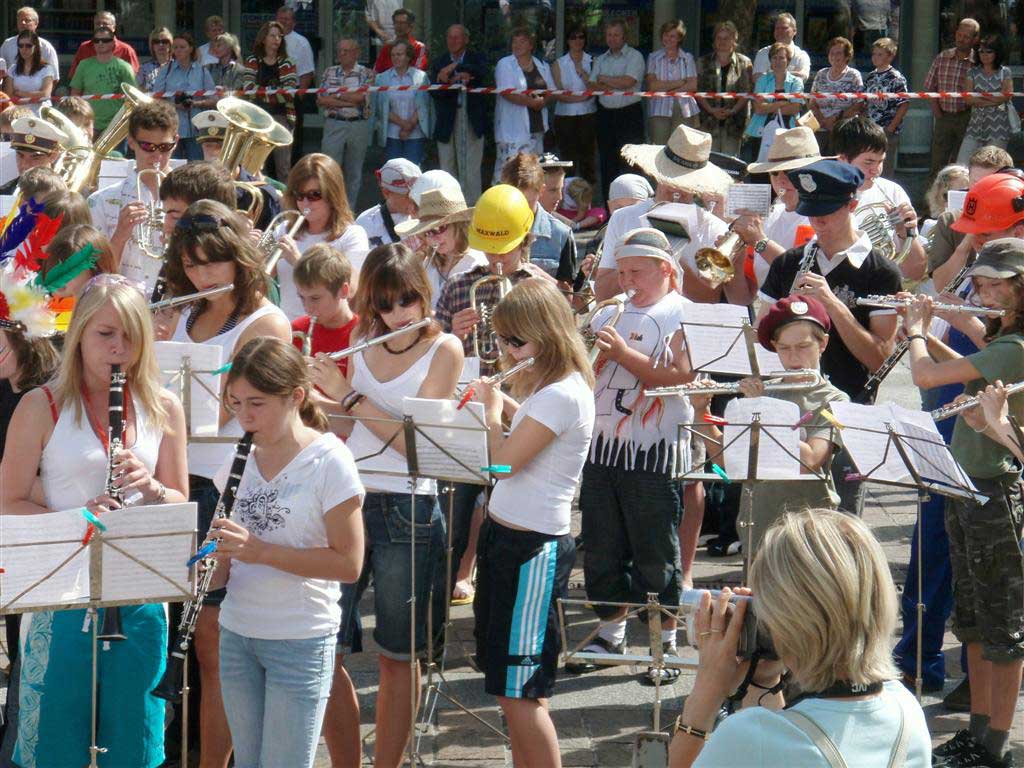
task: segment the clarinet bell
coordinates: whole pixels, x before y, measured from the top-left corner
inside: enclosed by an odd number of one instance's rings
[[[152,695],[163,700],[175,703],[181,701],[183,693],[182,689],[183,673],[183,656],[173,652],[167,658],[164,675],[152,692]]]
[[[104,612],[100,630],[97,636],[99,640],[106,642],[117,641],[124,641],[126,637],[123,632],[121,617],[121,613],[119,607],[107,607]]]

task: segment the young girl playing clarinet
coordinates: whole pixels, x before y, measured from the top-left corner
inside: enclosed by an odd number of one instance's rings
[[[127,498],[139,493],[144,504],[184,502],[188,492],[184,414],[176,396],[160,387],[147,302],[138,287],[120,275],[97,275],[81,292],[67,332],[61,365],[52,384],[26,393],[15,413],[7,436],[19,450],[6,452],[0,470],[0,500],[4,514],[33,514],[84,507],[97,516],[119,505],[105,490],[108,467],[109,392],[113,365],[125,372],[123,449],[115,457],[114,486]],[[13,761],[24,768],[85,765],[89,762],[90,720],[91,633],[82,631],[88,616],[85,610],[36,612],[23,632],[18,731]],[[109,766],[154,768],[163,762],[164,703],[149,694],[162,675],[167,645],[167,622],[162,604],[121,607],[125,639],[99,651],[98,743],[108,750]],[[41,498],[32,487],[41,480]]]
[[[971,702],[970,726],[936,749],[934,755],[955,765],[1000,766],[1011,764],[1006,752],[1024,667],[1024,559],[1020,545],[1024,512],[1020,468],[1010,449],[978,423],[972,425],[962,413],[955,424],[950,450],[987,502],[950,496],[945,510],[954,590],[954,632],[967,646]],[[1024,240],[1009,237],[987,241],[968,273],[983,306],[1005,310],[1004,316],[987,321],[987,347],[963,358],[933,337],[926,336],[931,314],[931,298],[919,296],[906,311],[904,320],[915,385],[926,388],[964,382],[964,396],[973,396],[995,381],[1014,383],[1024,379]]]
[[[232,516],[213,520],[211,536],[220,537],[215,556],[230,566],[227,596],[220,609],[220,671],[222,690],[238,768],[262,766],[312,766],[332,680],[337,632],[341,622],[340,581],[354,582],[360,574],[363,556],[363,529],[360,508],[364,492],[350,450],[327,427],[326,418],[310,398],[311,386],[307,365],[300,352],[284,341],[267,337],[250,340],[234,357],[227,381],[227,400],[242,429],[253,434],[253,445],[238,488]],[[220,486],[226,481],[231,459],[217,475]]]
[[[532,356],[534,363],[509,379],[512,395],[523,399],[518,406],[503,397],[499,387],[484,378],[473,383],[476,400],[484,403],[491,462],[511,469],[500,476],[490,499],[490,517],[483,523],[478,544],[478,578],[474,606],[477,661],[485,676],[485,690],[498,698],[506,719],[516,766],[561,766],[556,732],[548,711],[548,699],[552,696],[561,646],[557,615],[557,598],[564,597],[576,550],[570,526],[572,499],[587,455],[595,416],[593,372],[568,304],[552,281],[531,277],[517,284],[496,307],[493,320],[502,350],[501,367],[508,368]],[[511,416],[511,433],[503,435],[502,414]]]
[[[401,762],[414,713],[410,709],[411,688],[410,659],[426,650],[428,595],[432,594],[433,627],[439,627],[444,615],[444,527],[433,480],[416,479],[414,489],[407,474],[404,437],[393,421],[402,418],[404,397],[447,399],[453,397],[463,362],[462,345],[456,337],[442,332],[437,323],[411,330],[351,356],[347,377],[343,379],[335,362],[321,353],[314,362],[314,383],[356,420],[347,444],[358,462],[368,491],[362,508],[367,534],[367,553],[353,605],[357,604],[371,574],[375,585],[375,640],[381,648],[374,765],[395,767]],[[431,287],[421,260],[403,244],[379,245],[369,253],[360,273],[354,304],[359,321],[352,339],[366,341],[406,327],[431,315]],[[415,596],[410,591],[410,536],[416,540]],[[411,648],[410,601],[415,597],[415,648]],[[346,619],[338,652],[348,652],[345,628],[352,626]]]

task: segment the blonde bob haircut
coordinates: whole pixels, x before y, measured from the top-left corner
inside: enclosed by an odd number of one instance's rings
[[[796,665],[791,671],[802,691],[822,691],[840,679],[856,684],[869,684],[896,678],[897,672],[891,656],[891,640],[897,621],[897,597],[887,561],[880,544],[862,519],[826,509],[810,509],[786,514],[768,529],[751,568],[750,581],[756,614],[770,634],[780,657]]]
[[[517,338],[525,342],[533,342],[538,349],[532,366],[509,380],[510,388],[514,396],[520,399],[544,387],[557,382],[574,372],[579,372],[592,390],[595,385],[595,380],[585,347],[568,303],[552,281],[544,278],[528,278],[519,282],[495,307],[492,326],[499,335]],[[503,354],[499,362],[499,368],[505,370],[517,363],[510,355]]]
[[[318,183],[324,201],[328,207],[330,217],[327,230],[325,234],[327,240],[334,240],[341,236],[355,220],[346,194],[342,169],[334,159],[322,153],[312,153],[303,156],[291,169],[287,180],[286,189],[282,196],[282,208],[286,210],[297,210],[297,204],[294,196],[307,181],[314,180]]]
[[[76,424],[80,424],[83,410],[82,392],[83,368],[81,349],[83,334],[95,315],[109,303],[114,308],[120,319],[133,351],[132,359],[124,369],[127,384],[132,396],[141,406],[158,429],[166,425],[167,413],[161,399],[162,388],[159,383],[159,370],[156,362],[152,322],[146,299],[134,284],[117,275],[99,275],[85,285],[78,296],[65,338],[61,362],[53,386],[54,397],[64,406],[73,404]]]

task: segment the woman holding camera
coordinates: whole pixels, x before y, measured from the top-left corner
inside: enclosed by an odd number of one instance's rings
[[[890,648],[897,617],[897,597],[884,552],[866,524],[856,517],[816,508],[786,515],[767,531],[749,573],[752,597],[735,599],[727,588],[713,600],[708,592],[703,595],[695,622],[700,661],[694,687],[676,724],[670,755],[670,767],[815,765],[894,766],[922,768],[931,764],[929,732],[920,706],[898,680]],[[782,662],[738,660],[738,645],[746,612],[753,610]],[[748,691],[744,702],[753,705],[727,718],[711,733],[721,704],[737,688]],[[780,671],[789,669],[789,686],[802,692],[782,709]]]

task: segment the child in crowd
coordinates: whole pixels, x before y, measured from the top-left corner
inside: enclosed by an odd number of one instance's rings
[[[867,74],[864,79],[864,91],[872,93],[904,93],[909,90],[906,77],[892,65],[898,50],[896,43],[892,38],[884,37],[873,42],[871,59],[875,69]],[[883,178],[892,179],[894,175],[897,150],[903,120],[910,106],[909,99],[868,100],[868,116],[883,129],[887,140],[887,147],[882,173]]]
[[[64,114],[73,123],[81,129],[86,136],[92,137],[94,130],[94,110],[87,100],[79,96],[66,96],[59,101],[56,106],[57,110]]]
[[[607,219],[608,213],[603,207],[592,206],[593,196],[593,188],[586,180],[580,177],[569,177],[564,182],[561,202],[555,213],[563,218],[573,231],[589,230],[601,227]]]

